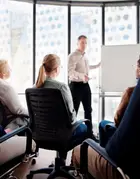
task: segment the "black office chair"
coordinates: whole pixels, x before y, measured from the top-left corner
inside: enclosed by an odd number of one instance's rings
[[[55,166],[51,168],[47,168],[34,171],[31,171],[27,178],[30,179],[32,178],[34,174],[43,173],[45,173],[50,174],[48,178],[49,179],[51,179],[59,176],[74,179],[74,176],[69,173],[68,171],[70,170],[74,170],[74,167],[66,166],[63,160],[64,159],[65,161],[67,154],[67,152],[72,149],[75,145],[71,143],[71,139],[73,131],[84,121],[86,121],[87,120],[79,121],[73,126],[71,124],[71,114],[70,114],[62,94],[60,90],[56,89],[49,89],[45,88],[39,89],[31,88],[33,89],[27,89],[26,92],[26,97],[29,114],[31,122],[31,127],[33,135],[33,139],[35,140],[38,147],[50,150],[54,150],[57,151],[57,155],[55,159]],[[85,138],[87,137],[86,135]]]

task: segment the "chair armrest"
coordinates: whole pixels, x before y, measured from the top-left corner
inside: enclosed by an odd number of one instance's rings
[[[110,128],[114,129],[115,131],[117,128],[114,123],[109,123],[105,125],[105,130],[109,129]]]
[[[28,125],[30,125],[30,122],[28,121],[29,117],[28,115],[20,114],[13,114],[5,118],[5,121],[4,118],[1,122],[1,124],[3,127],[4,128],[14,120],[17,118],[21,118],[22,120],[24,117]]]
[[[1,137],[0,138],[0,143],[1,143],[14,136],[20,133],[21,132],[25,131],[28,127],[26,126],[28,125],[25,125],[21,127],[12,131],[13,132],[8,133]]]
[[[105,149],[105,148],[102,147],[97,143],[91,139],[88,139],[84,141],[81,146],[80,151],[80,168],[81,174],[82,172],[84,174],[88,172],[88,146],[89,146],[93,149],[98,153],[106,160],[114,167],[117,169],[118,167],[116,163],[110,158]]]
[[[26,145],[26,154],[31,154],[32,152],[32,133],[29,127],[27,126],[29,125],[25,125],[11,132],[4,135],[5,136],[0,137],[0,144],[5,141],[22,132],[26,132],[27,136]]]
[[[7,118],[10,119],[11,119],[19,117],[20,118],[27,118],[28,120],[29,116],[28,115],[22,114],[12,114],[12,115]]]
[[[74,132],[78,126],[84,122],[88,122],[90,120],[86,119],[82,119],[77,121],[73,124],[72,128],[72,132]]]

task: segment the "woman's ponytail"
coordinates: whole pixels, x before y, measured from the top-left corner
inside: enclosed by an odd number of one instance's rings
[[[46,77],[45,76],[45,71],[44,64],[42,64],[39,70],[38,79],[37,77],[36,86],[38,88],[42,87],[42,86],[44,83]]]
[[[43,63],[40,68],[39,71],[38,77],[36,83],[36,87],[38,88],[42,87],[45,81],[46,77],[46,75],[49,76],[50,76],[50,75],[60,64],[60,59],[57,55],[53,54],[49,54],[45,56],[43,60]]]

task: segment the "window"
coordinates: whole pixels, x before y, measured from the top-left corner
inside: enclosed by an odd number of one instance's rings
[[[1,37],[0,44],[0,54],[1,54],[0,58],[8,59],[10,62],[12,66],[12,75],[13,73],[12,80],[13,86],[15,87],[18,92],[24,92],[26,88],[32,85],[32,4],[25,3],[21,2],[11,1],[1,1],[0,10],[0,39]],[[23,8],[24,5],[24,10]]]
[[[115,7],[106,7],[105,10],[105,45],[115,45],[132,44],[136,44],[136,20],[136,6],[123,6],[117,7],[119,6]],[[105,119],[107,120],[114,121],[114,116],[121,99],[121,97],[106,97],[105,100]]]
[[[62,68],[59,75],[58,80],[67,83],[67,58],[68,54],[67,49],[68,49],[67,32],[68,31],[67,26],[68,22],[67,11],[67,6],[63,6],[45,5],[41,5],[37,4],[37,8],[36,9],[37,13],[36,20],[36,77],[38,74],[38,70],[41,64],[42,64],[43,58],[44,56],[50,53],[53,53],[57,55],[61,58],[61,64]]]
[[[1,0],[0,1],[0,58],[4,58],[9,59],[11,56],[11,51],[10,44],[11,40],[10,35],[10,23],[9,14],[8,7],[8,3],[6,0],[5,2]]]
[[[113,121],[114,123],[114,116],[118,107],[119,103],[120,105],[121,97],[105,97],[105,120]]]
[[[13,76],[12,81],[13,85],[16,89],[19,92],[24,93],[26,88],[31,87],[33,83],[33,79],[32,74],[33,74],[32,69],[32,64],[33,54],[32,56],[33,48],[33,43],[32,45],[33,39],[32,33],[33,31],[33,5],[28,3],[22,2],[13,1],[9,1],[6,12],[7,12],[8,16],[7,20],[8,22],[10,34],[8,44],[10,47],[10,54],[11,60],[10,62],[12,66],[12,72]]]
[[[102,40],[101,35],[101,8],[99,7],[72,7],[71,10],[71,51],[72,51],[76,50],[77,40],[78,36],[82,35],[86,35],[88,39],[88,44],[87,53],[89,60],[89,64],[92,65],[96,64],[100,61],[101,57],[101,44]],[[98,96],[99,90],[99,69],[97,69],[91,71],[90,76],[92,76],[92,80],[90,82],[92,93],[93,118],[93,124],[97,122],[98,120],[98,114],[99,100]],[[79,111],[79,115],[80,119],[82,117],[83,119],[83,115],[82,113],[83,109],[80,107]]]
[[[11,81],[17,92],[22,93],[24,93],[26,88],[31,87],[33,82],[32,75],[32,59],[33,59],[32,55],[33,47],[32,43],[33,39],[32,40],[33,22],[33,5],[28,3],[22,2],[12,1],[0,0],[0,53],[0,58],[3,58],[8,60],[12,67],[12,74]],[[24,96],[20,96],[21,99],[25,98]],[[24,99],[24,103],[25,105],[25,101]]]
[[[121,6],[117,7],[117,6],[115,7],[106,7],[105,10],[105,43],[106,45],[110,45],[135,44],[136,42],[136,6]]]

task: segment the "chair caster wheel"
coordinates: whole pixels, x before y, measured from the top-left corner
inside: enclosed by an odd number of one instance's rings
[[[35,157],[38,157],[39,156],[39,152],[36,152]]]
[[[29,174],[25,177],[28,179],[32,179],[33,177],[33,175]]]
[[[80,174],[81,173],[77,170],[74,170],[73,173],[74,177],[78,177]]]
[[[34,165],[36,164],[36,159],[32,159],[32,160],[31,164]]]
[[[49,168],[54,167],[56,166],[52,163],[53,164],[51,164],[48,166]]]

